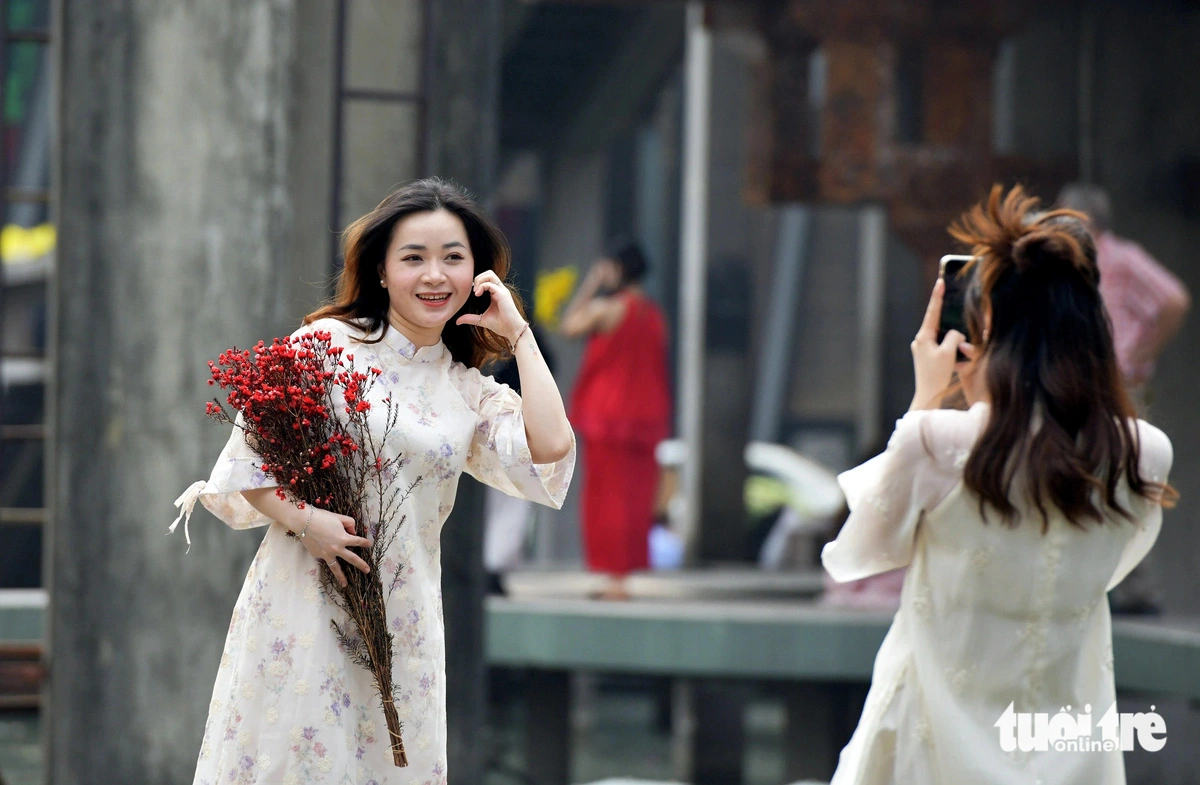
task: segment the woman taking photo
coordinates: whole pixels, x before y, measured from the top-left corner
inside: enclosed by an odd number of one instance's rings
[[[1099,296],[1095,248],[1079,214],[1068,211],[1035,212],[1036,202],[1016,187],[1005,196],[997,185],[984,205],[974,207],[950,231],[973,251],[966,311],[969,339],[954,330],[937,342],[944,281],[936,284],[923,323],[912,345],[917,390],[910,411],[899,421],[884,454],[839,477],[852,511],[848,523],[822,554],[825,567],[837,581],[850,581],[908,565],[900,608],[876,659],[871,688],[857,730],[842,754],[832,785],[879,783],[1022,783],[1112,785],[1125,782],[1122,752],[1005,751],[997,723],[1007,711],[1055,714],[1069,705],[1072,716],[1090,711],[1097,723],[1115,701],[1110,614],[1105,595],[1145,556],[1159,532],[1163,507],[1175,494],[1166,484],[1173,453],[1164,433],[1135,417],[1117,366],[1107,317]],[[956,370],[970,408],[966,411],[938,409]],[[955,364],[959,349],[970,360]]]
[[[565,497],[574,465],[574,440],[558,390],[505,279],[511,258],[504,236],[457,186],[431,178],[401,187],[345,231],[344,261],[335,301],[308,316],[297,335],[322,329],[362,367],[381,371],[368,396],[373,411],[385,412],[387,396],[398,403],[399,419],[389,431],[384,415],[370,423],[388,458],[400,461],[382,497],[416,484],[391,523],[399,532],[380,564],[382,585],[395,587],[386,603],[386,616],[393,638],[393,681],[409,766],[396,769],[372,675],[342,651],[329,622],[338,612],[320,589],[318,561],[324,561],[339,584],[345,585],[345,571],[368,566],[349,548],[366,546],[350,518],[281,499],[237,428],[207,481],[185,506],[197,499],[231,527],[269,526],[236,605],[217,677],[195,778],[195,783],[445,783],[447,778],[445,657],[441,602],[440,532],[453,506],[460,474],[464,471],[493,488],[558,508]],[[514,353],[524,387],[522,397],[479,372],[481,365]]]

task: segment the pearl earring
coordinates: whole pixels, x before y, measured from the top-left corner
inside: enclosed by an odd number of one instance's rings
[[[380,284],[381,288],[386,288],[385,280],[381,278],[380,280]]]

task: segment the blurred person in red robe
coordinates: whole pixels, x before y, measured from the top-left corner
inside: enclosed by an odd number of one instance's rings
[[[1116,235],[1111,228],[1112,213],[1109,195],[1104,189],[1093,184],[1071,183],[1064,187],[1058,196],[1058,205],[1087,214],[1097,250],[1097,266],[1100,273],[1099,290],[1110,319],[1118,365],[1135,404],[1143,413],[1150,400],[1149,388],[1159,355],[1180,329],[1191,304],[1190,292],[1178,278],[1137,243]],[[1161,595],[1153,571],[1153,561],[1147,558],[1110,595],[1110,605],[1115,613],[1156,614],[1161,610]]]
[[[610,574],[614,580],[601,596],[611,599],[628,598],[623,579],[632,571],[649,567],[649,534],[652,527],[659,472],[654,447],[669,435],[671,412],[667,360],[666,322],[659,307],[645,295],[641,283],[649,267],[638,245],[626,241],[594,263],[561,318],[561,330],[566,337],[587,337],[587,344],[570,402],[570,418],[584,447],[581,517],[585,558],[589,570]]]

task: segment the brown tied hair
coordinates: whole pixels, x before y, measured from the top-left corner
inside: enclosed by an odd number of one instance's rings
[[[961,274],[973,276],[966,302],[966,318],[970,341],[981,350],[980,361],[986,360],[984,381],[991,398],[991,415],[964,468],[964,485],[980,499],[980,510],[986,520],[989,507],[999,512],[1005,524],[1015,527],[1020,518],[1011,498],[1017,479],[1049,530],[1049,508],[1056,508],[1075,526],[1104,522],[1106,508],[1129,520],[1131,515],[1116,498],[1123,477],[1131,493],[1170,507],[1177,495],[1168,485],[1148,481],[1139,475],[1140,453],[1133,408],[1118,367],[1108,317],[1099,293],[1095,245],[1082,214],[1068,209],[1038,211],[1038,200],[1016,185],[1005,195],[1000,185],[994,185],[986,202],[973,207],[948,229],[954,238],[970,247],[975,259]]]
[[[524,316],[524,308],[517,292],[506,280],[511,264],[511,252],[505,236],[472,198],[457,184],[438,178],[426,178],[403,185],[386,196],[374,210],[352,223],[343,233],[344,265],[337,278],[336,293],[332,301],[305,317],[305,326],[321,318],[334,318],[349,324],[362,324],[368,334],[378,331],[387,321],[388,293],[380,284],[388,247],[397,224],[408,215],[445,210],[457,216],[464,225],[474,263],[474,276],[491,269],[510,290],[518,310]],[[455,324],[457,318],[466,313],[482,314],[490,303],[490,295],[476,296],[472,293],[465,304],[444,326],[441,338],[454,360],[474,369],[511,357],[511,350],[505,338],[483,327]],[[365,343],[377,343],[383,336],[382,330],[378,337]]]

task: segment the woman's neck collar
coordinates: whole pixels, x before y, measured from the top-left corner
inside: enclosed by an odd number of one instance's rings
[[[421,362],[429,362],[440,358],[444,352],[444,346],[440,333],[433,339],[424,331],[411,329],[411,327],[393,320],[393,315],[389,311],[383,327],[383,341],[404,358]],[[414,336],[422,339],[421,343],[413,340]]]
[[[386,315],[385,320],[387,326],[398,333],[406,340],[418,349],[435,346],[441,343],[441,330],[422,329],[407,323],[393,311],[389,309]]]

